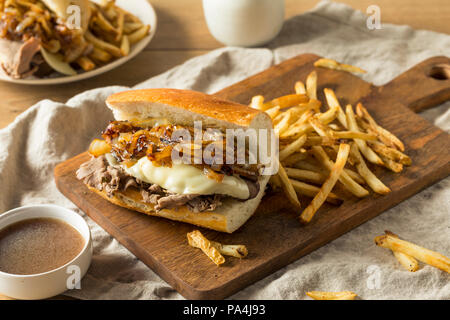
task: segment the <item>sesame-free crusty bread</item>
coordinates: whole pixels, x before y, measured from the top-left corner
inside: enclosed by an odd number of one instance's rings
[[[106,101],[107,106],[113,111],[114,115],[117,120],[131,120],[135,119],[140,120],[151,118],[165,118],[170,122],[176,124],[189,126],[193,126],[194,121],[202,121],[203,128],[213,127],[222,129],[231,128],[264,128],[268,129],[272,128],[272,122],[270,118],[266,113],[235,102],[220,99],[214,96],[190,90],[168,89],[143,89],[137,90],[124,91],[111,95]]]

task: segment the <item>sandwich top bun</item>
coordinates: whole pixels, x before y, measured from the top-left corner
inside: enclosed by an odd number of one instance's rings
[[[193,126],[194,121],[201,121],[204,129],[209,126],[223,129],[230,128],[264,128],[268,129],[272,128],[272,122],[270,117],[266,113],[241,104],[221,99],[214,96],[190,90],[168,89],[143,89],[135,90],[125,91],[111,95],[106,101],[107,106],[113,111],[114,115],[117,120],[143,120],[151,118],[165,118],[170,122],[176,124],[189,126]]]
[[[60,18],[65,22],[69,16],[73,14],[73,12],[67,10],[70,5],[76,5],[80,7],[80,26],[83,33],[87,30],[91,12],[90,11],[89,0],[42,0],[46,6],[56,14]]]

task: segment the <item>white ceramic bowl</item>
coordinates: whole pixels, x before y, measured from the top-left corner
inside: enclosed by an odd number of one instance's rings
[[[64,292],[68,289],[72,279],[81,278],[85,275],[90,265],[92,256],[92,243],[90,230],[85,220],[75,212],[59,206],[53,205],[31,205],[14,209],[0,215],[0,230],[16,222],[33,218],[54,218],[59,219],[67,223],[73,227],[81,234],[85,241],[85,245],[81,251],[73,260],[58,268],[47,272],[29,275],[19,275],[6,273],[0,271],[0,293],[9,297],[19,299],[43,299],[55,296]]]

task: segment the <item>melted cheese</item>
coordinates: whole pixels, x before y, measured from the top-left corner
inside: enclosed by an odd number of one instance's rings
[[[221,182],[208,178],[199,168],[185,164],[174,164],[170,167],[155,166],[147,157],[143,157],[137,163],[130,167],[123,166],[123,169],[130,175],[147,183],[156,184],[169,191],[178,194],[198,194],[202,195],[221,194],[230,196],[241,199],[248,199],[249,195],[249,190],[245,181],[238,177],[225,175]],[[110,162],[112,157],[107,157]]]

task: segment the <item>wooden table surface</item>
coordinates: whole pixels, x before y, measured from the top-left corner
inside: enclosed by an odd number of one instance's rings
[[[209,34],[203,15],[201,0],[149,0],[157,11],[158,21],[158,28],[155,37],[146,49],[133,60],[116,69],[94,78],[68,84],[43,86],[29,86],[6,83],[0,83],[0,108],[2,116],[0,118],[0,128],[7,126],[19,114],[35,103],[45,98],[63,102],[74,95],[89,89],[111,85],[120,85],[131,86],[163,72],[191,58],[223,46]],[[377,0],[344,0],[340,1],[364,12],[369,5],[376,4],[381,8],[381,19],[383,23],[406,24],[418,29],[426,29],[450,34],[450,9],[449,0]],[[314,7],[320,1],[316,0],[286,0],[286,18],[292,17]]]
[[[163,72],[191,58],[223,46],[210,35],[203,17],[202,5],[200,0],[149,0],[156,10],[158,18],[158,28],[155,37],[146,49],[131,61],[114,70],[94,78],[70,84],[45,86],[27,86],[8,83],[0,83],[0,128],[5,127],[14,120],[16,116],[37,102],[43,99],[50,99],[63,102],[74,95],[89,89],[111,85],[118,85],[131,86]],[[425,29],[450,34],[450,9],[449,0],[356,0],[341,0],[336,2],[345,3],[356,9],[365,12],[368,6],[375,4],[381,8],[381,19],[383,23],[405,24],[417,29]],[[320,1],[316,0],[286,0],[286,18],[294,16],[314,7]],[[0,295],[0,299],[7,298]]]

